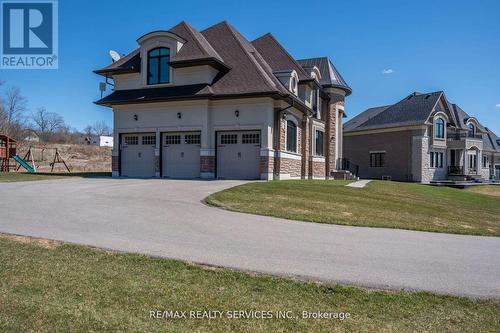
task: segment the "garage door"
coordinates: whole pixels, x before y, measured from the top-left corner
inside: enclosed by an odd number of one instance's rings
[[[181,132],[179,133],[164,133],[162,136],[162,161],[163,177],[174,178],[196,178],[200,177],[200,132]]]
[[[229,131],[227,132],[218,132],[217,137],[217,177],[224,179],[260,179],[260,173],[259,169],[260,159],[260,149],[261,145],[260,138],[260,131],[239,131],[237,132]]]
[[[155,154],[154,154],[156,143],[156,137],[155,133],[143,133],[139,134],[122,134],[121,151],[121,175],[127,177],[155,177]]]

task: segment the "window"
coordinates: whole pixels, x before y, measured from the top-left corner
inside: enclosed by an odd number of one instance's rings
[[[488,156],[484,156],[483,154],[483,168],[487,168],[488,166]]]
[[[312,108],[314,111],[318,111],[318,107],[319,91],[316,89],[312,91]]]
[[[146,136],[142,136],[142,145],[156,145],[156,136],[154,135],[144,135]]]
[[[474,137],[476,133],[476,129],[474,125],[471,122],[468,126],[469,131],[468,134],[469,132],[469,137]]]
[[[324,156],[324,132],[317,130],[315,132],[315,155],[318,156]]]
[[[443,168],[444,160],[444,153],[442,152],[430,152],[430,167],[433,168]]]
[[[385,153],[370,153],[370,167],[384,167],[385,165]]]
[[[166,135],[165,138],[165,144],[168,145],[180,144],[180,135]]]
[[[222,134],[221,136],[220,143],[224,145],[227,144],[237,144],[237,134]]]
[[[147,81],[148,85],[157,84],[162,84],[169,83],[170,71],[169,67],[170,57],[170,49],[161,47],[163,48],[156,48],[148,52],[148,76]]]
[[[138,136],[125,136],[125,144],[128,145],[138,145]]]
[[[437,118],[435,122],[435,138],[444,138],[444,125],[445,123],[443,119],[441,118]]]
[[[286,147],[287,151],[293,152],[297,152],[297,126],[293,121],[289,120],[287,121],[286,132],[286,138],[287,142],[286,143]]]
[[[260,144],[260,134],[258,133],[245,133],[247,134],[242,134],[242,143],[245,144]]]
[[[200,135],[198,134],[192,134],[188,135],[185,135],[185,144],[192,144],[199,145],[200,143]]]

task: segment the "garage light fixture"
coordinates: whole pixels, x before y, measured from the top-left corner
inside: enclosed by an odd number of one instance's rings
[[[235,110],[234,114],[235,112],[235,117],[239,117],[239,113],[240,115],[239,110]]]
[[[177,114],[177,118],[180,119],[182,118],[182,116],[181,112],[178,112]]]
[[[138,115],[136,114],[135,113],[133,117],[136,122],[138,119]]]

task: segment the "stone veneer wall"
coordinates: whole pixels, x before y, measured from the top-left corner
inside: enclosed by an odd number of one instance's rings
[[[326,167],[326,172],[327,177],[335,170],[336,162],[336,158],[337,158],[335,149],[336,143],[336,132],[337,120],[336,109],[338,105],[344,106],[344,96],[339,94],[334,94],[329,94],[330,98],[329,107],[327,108],[325,132],[326,137],[325,141],[326,161],[325,159]]]
[[[326,165],[324,161],[311,161],[311,176],[314,178],[325,178],[326,172]]]
[[[270,156],[261,156],[260,159],[260,173],[261,175],[266,174],[273,174],[274,168],[274,161],[275,161],[274,157]]]
[[[284,157],[278,158],[279,160],[280,170],[280,179],[282,179],[286,178],[285,175],[288,175],[295,178],[298,177],[302,177],[302,164],[301,160],[297,159],[292,159]]]

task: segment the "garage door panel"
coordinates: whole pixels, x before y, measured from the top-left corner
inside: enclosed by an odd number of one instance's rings
[[[200,175],[200,151],[201,139],[200,132],[182,132],[180,133],[164,133],[162,142],[163,144],[162,158],[163,174],[164,177],[175,178],[198,178]]]
[[[219,132],[217,138],[217,174],[219,178],[228,179],[260,179],[260,173],[260,131],[240,131],[238,132]]]
[[[155,156],[154,152],[156,144],[156,137],[155,133],[138,133],[136,134],[126,134],[122,135],[121,150],[121,175],[125,177],[155,177]]]

